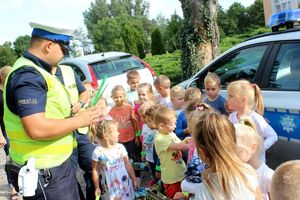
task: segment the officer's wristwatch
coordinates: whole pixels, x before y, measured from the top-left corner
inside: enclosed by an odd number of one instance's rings
[[[83,108],[85,104],[84,102],[80,100],[79,103],[81,104],[81,108]]]

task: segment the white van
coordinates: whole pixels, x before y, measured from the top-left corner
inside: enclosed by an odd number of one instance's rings
[[[208,72],[215,72],[220,76],[222,87],[221,95],[226,98],[226,88],[227,84],[234,80],[245,79],[257,84],[261,88],[264,100],[265,110],[265,117],[277,133],[279,137],[279,141],[272,146],[267,152],[267,164],[273,168],[285,161],[295,159],[300,159],[300,62],[300,29],[287,29],[289,30],[279,32],[263,34],[249,39],[226,51],[204,67],[191,78],[179,84],[186,88],[191,86],[200,88],[205,93],[203,82]]]

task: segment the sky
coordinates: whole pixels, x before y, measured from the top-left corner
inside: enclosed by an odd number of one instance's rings
[[[14,42],[17,37],[25,35],[30,35],[32,30],[28,22],[44,22],[50,24],[59,24],[57,25],[76,29],[81,27],[85,27],[82,13],[90,8],[90,3],[96,0],[0,0],[0,44],[2,44],[6,41]],[[181,16],[182,16],[181,4],[180,4],[179,0],[149,0],[150,4],[149,13],[150,20],[160,14],[168,18],[175,12]],[[246,7],[252,4],[255,0],[218,0],[219,4],[226,10],[232,3],[237,2],[241,3]]]

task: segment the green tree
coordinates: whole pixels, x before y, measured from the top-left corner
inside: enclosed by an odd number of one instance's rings
[[[126,15],[126,11],[124,5],[122,5],[122,0],[111,0],[111,2],[109,6],[108,4],[109,8],[110,16],[113,17]]]
[[[92,51],[92,43],[90,39],[88,37],[86,33],[83,29],[84,28],[80,28],[75,30],[72,36],[74,41],[78,41],[78,43],[73,42],[77,45],[77,46],[82,48],[84,55],[90,54]]]
[[[94,44],[95,50],[98,52],[118,50],[119,51],[124,51],[124,43],[122,38],[121,29],[116,19],[112,18],[104,18],[96,24],[93,28],[94,30],[91,35],[91,38]]]
[[[157,27],[153,32],[151,36],[151,41],[152,41],[151,45],[151,49],[152,55],[159,55],[164,54],[166,53],[163,42],[161,33]]]
[[[134,30],[135,30],[133,26],[129,23],[128,22],[124,24],[122,30],[123,28],[122,34],[123,42],[124,40],[125,51],[135,55],[138,55],[138,53],[136,41]],[[125,42],[126,40],[126,44]]]
[[[240,3],[234,2],[229,8],[227,12],[227,13],[229,20],[229,24],[233,26],[229,27],[232,29],[232,34],[240,34],[249,31],[250,27],[250,18],[246,8]]]
[[[90,8],[84,12],[84,21],[87,27],[89,37],[91,38],[97,51],[105,51],[109,49],[120,50],[124,50],[124,49],[136,52],[140,49],[139,52],[143,52],[146,50],[140,48],[147,48],[149,42],[147,41],[150,36],[151,32],[149,24],[149,20],[147,18],[149,7],[149,3],[144,0],[113,0],[109,1],[103,0],[96,0],[95,4],[91,4]],[[131,38],[131,31],[135,36],[134,41],[130,40],[125,40],[122,38]],[[126,33],[122,34],[121,31],[126,26]],[[124,25],[128,21],[130,22],[130,26]],[[108,22],[112,22],[114,24],[109,24]],[[111,29],[114,27],[116,29]],[[128,30],[131,28],[133,30]]]
[[[20,36],[15,40],[13,44],[15,53],[16,53],[17,57],[20,57],[23,53],[25,51],[28,49],[30,42],[30,36],[28,35],[24,35],[26,36]]]
[[[227,14],[221,6],[222,5],[218,5],[218,10],[217,21],[220,33],[220,37],[222,38],[229,35],[233,33],[232,28],[236,26],[236,24],[231,24],[234,23],[234,22],[228,18]]]
[[[12,48],[8,47],[11,46],[7,43],[3,44],[5,45],[0,45],[0,67],[2,67],[8,65],[12,66],[17,59],[17,57],[14,52]]]
[[[109,10],[106,0],[95,0],[95,3],[92,2],[90,5],[90,8],[86,11],[83,12],[84,20],[84,22],[87,28],[89,34],[92,34],[94,25],[98,23],[98,21],[108,17],[110,16],[109,13],[110,13]]]
[[[265,25],[264,17],[263,2],[262,0],[255,0],[255,2],[247,8],[249,15],[251,27],[254,29],[262,27],[266,26]]]
[[[166,45],[166,49],[168,52],[172,52],[178,49],[180,49],[180,31],[183,23],[183,19],[178,15],[177,16],[176,11],[171,17],[170,21],[167,24],[166,29],[164,34],[163,32],[163,38]]]

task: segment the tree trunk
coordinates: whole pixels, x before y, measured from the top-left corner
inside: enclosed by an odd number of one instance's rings
[[[190,77],[192,75],[202,67],[209,62],[219,54],[219,32],[217,24],[217,0],[180,0],[182,7],[184,18],[184,26],[181,33],[182,64],[183,77],[186,78]]]

